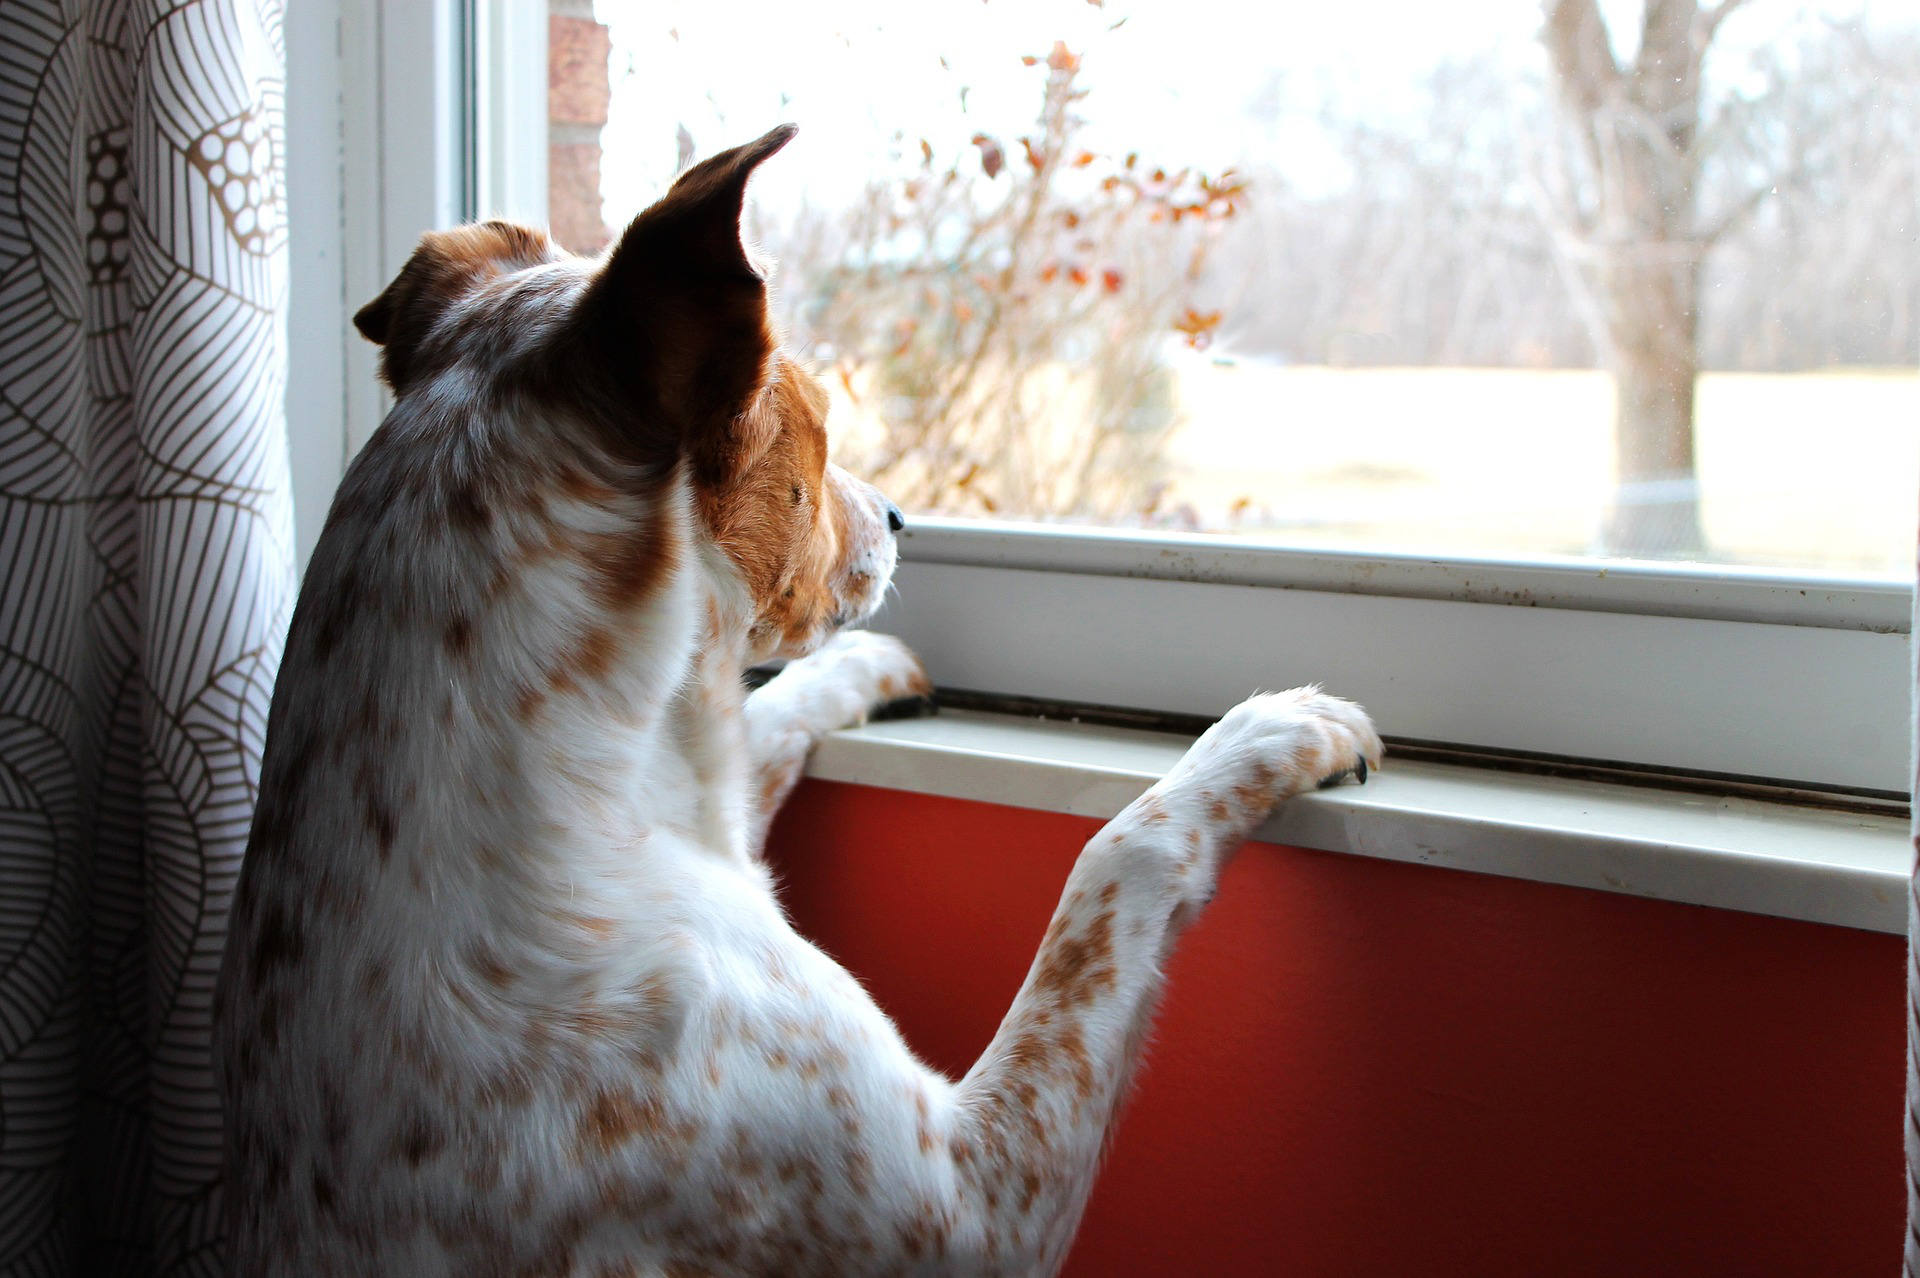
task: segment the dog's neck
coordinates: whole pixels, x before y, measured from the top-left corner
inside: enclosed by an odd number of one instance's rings
[[[681,683],[667,700],[655,755],[683,765],[692,784],[653,786],[640,798],[647,817],[664,827],[684,834],[715,855],[748,861],[748,757],[743,710],[746,693],[744,674],[748,663],[746,597],[717,551],[704,544],[692,558],[700,601],[690,632],[691,646]]]

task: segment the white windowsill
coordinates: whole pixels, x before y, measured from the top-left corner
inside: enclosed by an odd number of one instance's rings
[[[1257,833],[1263,842],[1397,860],[1891,933],[1904,933],[1910,847],[1907,822],[1898,818],[1390,759],[1387,767],[1364,787],[1349,785],[1296,798]],[[807,773],[814,778],[1108,819],[1176,761],[1187,741],[1158,733],[950,710],[932,718],[873,723],[831,735],[816,751]]]

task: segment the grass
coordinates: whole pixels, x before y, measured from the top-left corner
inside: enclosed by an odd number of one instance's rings
[[[1419,552],[1512,555],[1589,553],[1612,488],[1613,383],[1604,372],[1447,368],[1344,369],[1194,362],[1181,369],[1180,395],[1190,421],[1170,443],[1176,481],[1166,504],[1189,506],[1201,526],[1297,543]],[[1703,521],[1715,562],[1910,577],[1920,499],[1920,372],[1846,370],[1803,374],[1708,373],[1700,380],[1696,409],[1696,448]]]
[[[1195,354],[1178,362],[1176,392],[1185,423],[1168,441],[1172,485],[1158,507],[1185,526],[1290,544],[1420,553],[1504,556],[1589,555],[1612,493],[1614,385],[1603,371],[1462,368],[1339,368],[1214,361]],[[1712,562],[1912,580],[1920,504],[1920,371],[1852,369],[1800,374],[1709,373],[1700,379],[1696,407],[1696,450],[1703,519]],[[853,400],[829,377],[837,442],[872,441],[886,430],[873,396]],[[1055,414],[1074,414],[1073,372],[1061,368]],[[1048,519],[1052,510],[1001,509],[1008,519]]]

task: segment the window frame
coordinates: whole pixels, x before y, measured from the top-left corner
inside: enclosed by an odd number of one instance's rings
[[[942,687],[1188,715],[1215,715],[1253,689],[1316,681],[1366,703],[1390,737],[1752,778],[1804,787],[1893,795],[1907,792],[1912,587],[1883,581],[1602,561],[1528,561],[1310,550],[1211,537],[917,518],[903,537],[898,589],[876,624],[913,642]],[[289,15],[289,194],[294,245],[288,407],[302,563],[345,464],[386,412],[372,348],[351,331],[351,312],[392,278],[421,231],[485,212],[527,217],[545,203],[546,35],[544,8],[495,0],[432,0],[416,7],[343,0],[332,6],[295,6]]]
[[[1064,702],[1212,717],[1251,691],[1314,682],[1366,704],[1388,737],[1889,797],[1907,793],[1910,588],[1890,583],[1594,561],[1508,561],[1274,548],[1230,539],[917,518],[904,533],[896,593],[875,623],[914,644],[939,686]]]
[[[288,74],[286,163],[290,234],[287,417],[293,476],[298,563],[306,563],[347,462],[381,423],[392,401],[377,377],[377,350],[352,328],[352,316],[397,274],[423,232],[468,220],[482,212],[540,221],[546,205],[545,153],[526,142],[545,133],[547,22],[545,6],[496,0],[427,0],[399,6],[378,0],[320,0],[289,7],[284,28]],[[518,149],[521,163],[501,163]]]

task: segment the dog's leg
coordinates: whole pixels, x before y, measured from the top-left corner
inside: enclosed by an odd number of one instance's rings
[[[635,1202],[665,1193],[680,1202],[673,1248],[686,1270],[850,1275],[907,1272],[956,1278],[1033,1278],[1058,1271],[1092,1188],[1097,1162],[1142,1046],[1171,944],[1213,894],[1223,862],[1278,802],[1326,780],[1376,764],[1382,747],[1360,708],[1309,689],[1248,700],[1216,724],[1165,777],[1098,834],[1082,852],[1023,986],[984,1056],[957,1085],[925,1068],[856,980],[773,913],[739,907],[703,949],[706,970],[731,973],[726,982],[704,986],[673,1056],[681,1065],[660,1094],[628,1102],[633,1080],[622,1077],[581,1115],[581,1130],[597,1140],[603,1126],[614,1128],[609,1184],[631,1176]],[[888,694],[874,644],[896,661],[905,651],[870,637],[822,652],[811,672],[798,663],[784,691],[769,683],[760,714],[806,738],[819,725],[845,721]],[[753,1216],[761,1252],[743,1252],[731,1228]],[[661,1170],[675,1150],[687,1166],[663,1186]],[[798,773],[799,745],[783,765]]]
[[[1194,745],[1174,769],[1104,828],[1080,855],[1027,979],[991,1045],[959,1087],[949,1138],[960,1201],[970,1207],[989,1247],[1015,1247],[994,1259],[1012,1272],[1053,1272],[1063,1259],[1089,1192],[1109,1124],[1122,1099],[1161,987],[1161,965],[1181,931],[1213,895],[1223,863],[1280,801],[1346,773],[1364,781],[1367,768],[1378,764],[1382,746],[1364,712],[1351,703],[1304,689],[1253,698],[1232,710]]]
[[[758,857],[774,814],[799,779],[812,748],[826,733],[861,722],[871,709],[891,701],[928,694],[931,687],[919,662],[898,638],[855,629],[834,635],[819,651],[789,663],[778,675],[748,696],[745,709],[746,729],[752,762],[750,815],[746,848]]]

